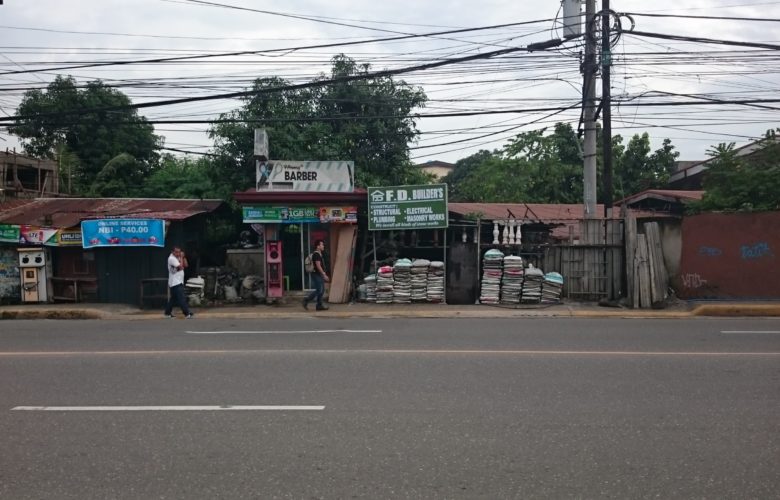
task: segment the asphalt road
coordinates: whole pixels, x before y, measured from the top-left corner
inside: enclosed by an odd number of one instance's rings
[[[0,499],[215,498],[780,498],[780,320],[726,319],[649,320],[525,318],[508,320],[335,320],[223,321],[216,320],[102,321],[0,321]]]

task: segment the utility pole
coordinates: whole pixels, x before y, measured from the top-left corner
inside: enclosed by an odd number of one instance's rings
[[[604,198],[604,217],[611,217],[613,204],[612,183],[612,143],[611,120],[611,92],[610,69],[611,63],[610,20],[611,16],[610,7],[610,0],[602,0],[602,33],[601,56],[602,94],[603,140],[603,176]]]
[[[597,201],[597,138],[595,118],[596,111],[595,100],[596,59],[595,6],[595,0],[586,0],[585,20],[586,34],[585,56],[582,67],[583,77],[583,102],[584,148],[583,154],[584,168],[584,205],[586,218],[595,218]]]

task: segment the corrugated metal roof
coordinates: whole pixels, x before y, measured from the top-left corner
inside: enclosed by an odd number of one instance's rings
[[[481,214],[482,219],[501,219],[514,218],[520,220],[550,222],[583,219],[585,215],[583,204],[534,204],[512,203],[467,203],[449,202],[448,211],[461,215],[474,214]],[[598,216],[602,215],[604,210],[603,205],[597,205],[596,211]]]
[[[79,224],[81,220],[101,218],[146,218],[176,221],[183,220],[198,214],[211,212],[217,209],[223,202],[219,200],[146,199],[118,198],[37,198],[25,200],[11,200],[0,204],[0,223],[11,224],[45,226],[59,228],[73,227]]]
[[[673,190],[651,189],[633,195],[616,202],[617,205],[625,204],[629,205],[648,198],[657,199],[682,203],[688,201],[701,200],[704,194],[703,190]]]

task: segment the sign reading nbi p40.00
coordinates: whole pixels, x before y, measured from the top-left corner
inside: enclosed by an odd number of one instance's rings
[[[431,184],[427,185],[394,186],[390,187],[368,187],[368,208],[369,230],[393,230],[446,228],[448,225],[447,184]]]
[[[160,247],[164,246],[165,236],[164,221],[155,219],[98,219],[94,220],[83,220],[81,224],[82,246],[86,248],[113,246],[153,246]]]

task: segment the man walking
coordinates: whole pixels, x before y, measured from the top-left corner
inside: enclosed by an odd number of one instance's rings
[[[330,281],[329,277],[327,273],[323,257],[323,253],[326,243],[322,240],[316,240],[315,245],[315,249],[311,256],[312,265],[313,269],[310,270],[311,281],[314,289],[308,296],[303,299],[303,307],[308,310],[308,304],[316,298],[316,311],[328,310],[328,307],[324,306],[322,301],[325,288],[325,283]]]
[[[188,265],[185,254],[179,246],[174,246],[167,262],[169,275],[168,280],[169,292],[169,298],[165,307],[165,317],[170,318],[174,317],[172,313],[174,305],[178,305],[181,309],[187,319],[194,317],[188,306],[185,294],[184,285],[184,270]]]

